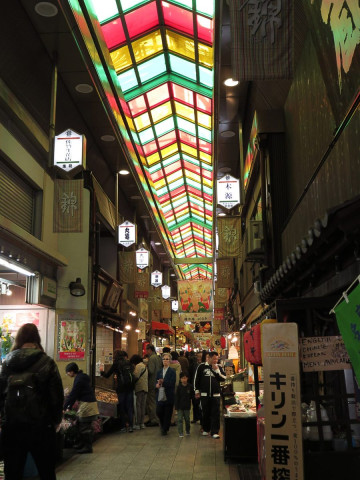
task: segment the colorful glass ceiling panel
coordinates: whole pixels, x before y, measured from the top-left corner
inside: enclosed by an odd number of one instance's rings
[[[92,0],[110,56],[113,68],[124,98],[121,99],[123,110],[143,172],[142,178],[148,180],[162,225],[161,230],[166,237],[166,243],[182,278],[193,279],[212,278],[213,236],[213,142],[214,28],[215,0]]]

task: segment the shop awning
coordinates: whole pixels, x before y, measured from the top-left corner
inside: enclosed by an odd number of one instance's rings
[[[152,331],[158,331],[162,333],[160,334],[168,334],[173,335],[175,332],[175,330],[167,324],[165,323],[158,322],[152,321],[151,326]]]

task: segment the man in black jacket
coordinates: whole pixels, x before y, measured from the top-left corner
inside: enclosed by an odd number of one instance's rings
[[[220,382],[225,380],[226,376],[221,370],[218,364],[218,356],[217,352],[210,352],[209,357],[209,363],[204,363],[200,364],[196,372],[194,382],[195,392],[195,396],[201,400],[201,405],[203,416],[202,422],[203,430],[202,435],[206,436],[210,433],[212,437],[216,439],[220,438],[219,434],[220,426],[220,399],[221,393]]]
[[[64,405],[64,410],[70,409],[76,401],[79,401],[79,406],[77,412],[79,427],[80,444],[77,453],[92,453],[92,443],[93,435],[92,422],[96,419],[99,412],[95,395],[91,385],[90,377],[81,371],[76,363],[72,362],[66,366],[66,374],[74,379],[73,387],[70,393],[65,400]]]

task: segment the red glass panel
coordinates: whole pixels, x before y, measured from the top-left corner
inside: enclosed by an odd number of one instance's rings
[[[158,150],[158,149],[157,145],[155,141],[152,141],[143,146],[143,149],[145,156],[151,155],[153,153]]]
[[[159,170],[151,174],[151,177],[154,183],[155,183],[163,178],[164,178],[164,171],[161,169],[159,169]]]
[[[160,149],[164,148],[176,142],[176,134],[175,130],[157,138],[159,143]]]
[[[185,169],[190,171],[199,175],[201,174],[201,170],[200,167],[193,164],[187,161],[184,161],[184,167]]]
[[[197,94],[196,97],[196,105],[199,110],[209,114],[211,114],[212,110],[212,99],[199,94]]]
[[[204,152],[210,155],[212,151],[212,144],[204,141],[200,139],[199,140],[199,149]]]
[[[141,96],[137,97],[133,100],[128,102],[129,107],[133,116],[134,117],[146,111],[147,109],[144,97],[142,94]]]
[[[187,191],[188,189],[189,193],[192,193],[197,196],[200,196],[202,193],[200,189],[196,189],[193,187],[188,185],[187,187]]]
[[[203,195],[202,193],[204,200],[208,200],[207,201],[212,203],[213,201],[213,195],[210,195],[204,192],[203,191]]]
[[[170,197],[169,193],[166,194],[161,196],[159,196],[159,200],[160,204],[164,204],[165,203],[168,201],[169,201]]]
[[[179,160],[170,165],[165,168],[164,169],[166,175],[169,175],[181,169],[181,161]]]
[[[123,98],[119,97],[118,96],[121,106],[121,107],[125,115],[129,117],[131,116],[131,112],[130,111],[127,103]]]
[[[197,146],[196,137],[195,137],[180,130],[179,129],[179,134],[180,140],[189,145],[195,148],[197,148]]]
[[[120,18],[117,18],[102,26],[101,28],[104,35],[107,46],[109,50],[116,46],[120,45],[126,41],[126,39]]]
[[[213,20],[212,20],[208,18],[197,15],[197,24],[198,36],[200,40],[203,40],[211,44],[213,43]]]
[[[150,107],[152,108],[170,99],[168,84],[166,83],[152,90],[147,93],[147,97]]]
[[[139,155],[144,156],[144,153],[141,145],[136,144],[137,152],[138,150]]]
[[[214,179],[213,178],[213,172],[209,171],[206,169],[202,169],[202,176],[207,179],[210,180]]]
[[[169,26],[182,31],[192,36],[193,34],[193,16],[192,12],[163,1],[162,6],[165,24]]]
[[[194,95],[192,91],[173,83],[171,84],[172,88],[173,97],[178,100],[192,107],[194,106]]]
[[[143,6],[125,15],[125,19],[129,34],[130,38],[132,38],[145,32],[158,25],[159,23],[158,15],[157,12],[156,3],[155,1]]]
[[[170,193],[172,199],[173,199],[178,196],[184,193],[185,189],[185,187],[183,186],[180,187],[171,192]]]

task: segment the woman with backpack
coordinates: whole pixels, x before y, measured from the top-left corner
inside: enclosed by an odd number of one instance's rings
[[[120,432],[126,433],[126,418],[128,423],[128,432],[133,433],[133,396],[134,386],[133,367],[129,361],[128,358],[127,352],[122,350],[115,350],[113,363],[108,372],[101,372],[102,377],[109,378],[112,374],[116,375],[116,391],[118,398],[118,412],[120,420]]]
[[[11,480],[22,480],[27,454],[31,453],[37,468],[40,479],[45,480],[56,480],[55,468],[56,464],[56,431],[62,419],[64,395],[62,381],[56,364],[52,358],[45,354],[37,327],[33,324],[27,322],[18,331],[10,353],[6,357],[2,365],[0,380],[1,433],[3,446],[5,478]]]

